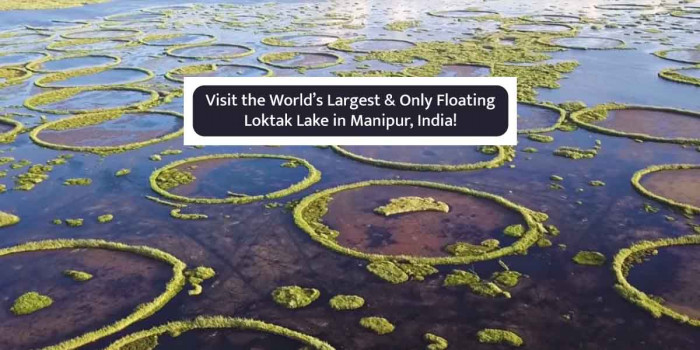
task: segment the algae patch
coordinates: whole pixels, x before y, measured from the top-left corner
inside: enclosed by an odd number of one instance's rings
[[[299,286],[286,286],[284,287],[279,287],[272,292],[272,297],[275,302],[280,305],[290,309],[294,309],[306,307],[316,300],[320,295],[320,291],[313,288],[303,288]]]
[[[524,343],[521,337],[515,333],[511,331],[499,329],[483,329],[477,333],[477,337],[479,342],[483,343],[494,344],[501,344],[510,345],[516,347],[521,347]]]
[[[32,291],[33,292],[28,292],[22,295],[15,300],[13,305],[10,310],[14,314],[18,316],[23,315],[27,315],[48,307],[52,305],[53,301],[50,297],[40,294],[36,292]]]
[[[405,213],[413,212],[428,211],[449,212],[449,206],[444,202],[435,200],[434,198],[428,197],[407,196],[407,197],[392,198],[388,204],[375,208],[374,212],[384,216],[388,216]]]
[[[385,318],[381,317],[363,317],[360,321],[360,325],[365,328],[372,331],[377,334],[382,335],[391,333],[395,330],[395,326],[389,321]]]

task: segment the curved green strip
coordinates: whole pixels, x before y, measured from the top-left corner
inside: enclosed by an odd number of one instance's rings
[[[658,75],[663,78],[672,81],[699,86],[700,86],[700,78],[684,75],[681,73],[685,70],[700,70],[700,66],[693,67],[669,68],[660,71]]]
[[[309,235],[312,239],[327,248],[341,254],[370,261],[397,260],[420,264],[439,265],[447,265],[468,264],[473,262],[497,259],[508,255],[523,254],[537,241],[546,230],[541,222],[546,221],[546,214],[536,212],[497,195],[468,188],[439,183],[413,180],[371,180],[334,187],[314,193],[302,199],[295,207],[293,213],[296,225]],[[490,200],[509,209],[520,213],[526,222],[528,230],[515,242],[509,246],[478,254],[455,256],[431,257],[367,253],[340,245],[334,238],[329,235],[320,234],[317,229],[329,229],[322,221],[322,217],[327,211],[327,207],[321,208],[313,207],[318,200],[322,201],[339,192],[365,187],[367,186],[416,186],[453,192]],[[307,214],[307,208],[312,212]]]
[[[312,52],[291,51],[287,52],[273,52],[264,54],[258,57],[259,61],[274,67],[289,69],[320,69],[338,65],[344,62],[344,59],[337,54],[324,52]],[[322,63],[314,65],[300,65],[277,63],[279,61],[287,60],[303,54],[307,54],[325,56],[335,58],[335,62]]]
[[[122,61],[120,57],[111,55],[103,54],[99,54],[95,55],[91,54],[73,54],[56,57],[51,57],[47,59],[42,60],[33,62],[26,65],[25,68],[33,72],[38,73],[57,73],[70,71],[75,69],[102,68],[110,68],[119,65]],[[61,60],[66,59],[79,58],[83,57],[105,57],[114,60],[113,62],[100,65],[80,68],[76,68],[63,70],[47,70],[42,68],[42,65],[47,62]]]
[[[292,40],[284,40],[285,36],[269,36],[271,37],[266,37],[261,40],[261,43],[271,46],[280,47],[315,47],[326,46],[329,44],[300,44],[296,43]],[[341,37],[334,35],[326,34],[304,33],[305,34],[293,35],[286,35],[289,36],[296,36],[300,37],[307,36],[311,36],[332,38],[337,41]]]
[[[132,46],[137,45],[137,42],[132,41],[128,39],[101,39],[76,39],[56,41],[49,44],[46,48],[48,50],[61,52],[74,53],[74,54],[95,51],[113,50],[120,49]],[[108,49],[71,49],[71,47],[105,42],[107,41],[122,42],[122,44]]]
[[[59,72],[48,75],[36,80],[34,84],[39,87],[48,88],[73,88],[77,86],[65,85],[61,85],[60,82],[76,77],[85,76],[96,74],[109,70],[120,71],[137,71],[146,74],[146,76],[137,80],[126,82],[125,83],[109,84],[82,85],[79,87],[100,86],[104,87],[109,86],[121,86],[135,84],[144,82],[154,78],[155,74],[151,70],[135,67],[120,67],[112,68],[96,67],[82,69],[72,70],[65,72]]]
[[[585,50],[605,50],[628,49],[633,49],[626,46],[626,43],[622,40],[617,39],[613,38],[602,37],[586,36],[577,36],[572,38],[595,39],[600,39],[614,41],[618,43],[618,45],[614,47],[591,47],[571,45],[566,45],[553,43],[552,40],[560,38],[556,37],[544,37],[537,39],[537,42],[546,45],[554,47],[558,47],[570,49]],[[558,25],[563,23],[557,22],[550,22]]]
[[[25,128],[22,123],[13,119],[8,118],[4,117],[0,117],[0,124],[4,124],[14,126],[11,130],[0,134],[0,144],[13,142],[18,134]]]
[[[149,179],[151,187],[155,192],[169,199],[188,203],[207,204],[245,204],[266,199],[274,199],[279,198],[304,190],[321,179],[321,172],[306,160],[292,156],[271,154],[253,154],[239,153],[237,154],[216,154],[189,158],[176,161],[154,171],[151,175]],[[257,159],[255,158],[276,159],[294,161],[308,169],[309,173],[303,180],[288,187],[277,191],[261,195],[245,196],[233,196],[226,198],[189,197],[172,194],[159,186],[156,180],[162,172],[175,168],[184,164],[206,160],[217,159]]]
[[[152,90],[136,87],[114,87],[95,86],[91,87],[79,87],[69,88],[47,91],[30,97],[24,101],[24,106],[29,109],[43,113],[60,114],[67,114],[90,113],[114,111],[131,109],[144,110],[156,106],[159,102],[159,96],[158,92]],[[123,91],[137,91],[146,93],[150,95],[149,99],[126,106],[121,106],[91,110],[62,110],[41,108],[41,106],[62,101],[70,98],[84,91],[110,91],[108,90]]]
[[[0,76],[6,80],[0,81],[0,89],[13,85],[18,84],[30,78],[34,74],[30,71],[22,68],[16,67],[7,67],[3,68],[0,68]]]
[[[253,65],[237,64],[198,64],[196,65],[190,65],[176,68],[169,71],[165,74],[165,78],[169,80],[174,82],[183,83],[184,79],[174,76],[178,74],[186,75],[194,75],[202,73],[206,73],[216,71],[218,67],[225,66],[229,66],[251,68],[260,70],[266,72],[264,77],[272,76],[274,74],[273,71],[266,67]]]
[[[548,103],[519,101],[518,103],[523,104],[540,107],[547,108],[555,111],[559,113],[559,117],[554,124],[548,127],[537,128],[517,130],[519,134],[532,134],[550,132],[556,130],[564,121],[566,117],[566,111],[558,106]]]
[[[667,54],[670,52],[677,51],[681,51],[694,50],[692,49],[670,49],[668,50],[664,50],[653,52],[652,54],[658,57],[668,60],[676,62],[694,64],[700,64],[700,61],[686,60],[675,58],[668,57]],[[700,49],[696,48],[695,50],[700,50]]]
[[[183,45],[179,45],[171,47],[165,51],[168,56],[179,58],[184,58],[200,60],[213,59],[229,59],[238,58],[250,55],[256,51],[253,48],[245,45],[237,44],[225,44],[221,43],[219,44],[205,44]],[[249,50],[244,52],[235,54],[222,55],[212,56],[196,56],[180,55],[175,52],[181,49],[186,49],[196,47],[208,47],[211,46],[222,46],[237,47]]]
[[[515,22],[505,23],[500,26],[500,30],[501,29],[508,32],[529,33],[539,33],[543,35],[554,35],[564,37],[570,37],[575,35],[578,33],[578,29],[571,25],[564,23],[558,23],[550,22],[538,23],[526,21],[520,22]],[[542,26],[562,27],[566,27],[569,29],[566,31],[527,31],[510,28],[516,25],[539,25],[544,25]]]
[[[355,53],[388,52],[409,50],[416,47],[418,45],[414,42],[409,40],[395,39],[383,39],[385,38],[372,39],[364,37],[359,37],[352,39],[339,39],[334,42],[327,44],[328,48],[335,50],[346,52]],[[406,43],[411,45],[411,47],[403,49],[395,50],[384,50],[380,49],[374,50],[358,50],[352,48],[351,44],[358,42],[363,42],[365,41],[370,41],[379,42],[383,41],[400,42]]]
[[[153,41],[164,40],[177,38],[189,35],[193,35],[200,36],[206,38],[205,40],[199,42],[187,44],[188,45],[205,45],[210,44],[216,41],[216,36],[210,34],[198,33],[186,33],[176,33],[158,34],[148,35],[138,40],[141,44],[149,46],[167,47],[172,46],[183,46],[180,44],[155,44],[151,42]]]
[[[127,39],[133,37],[142,35],[144,33],[142,31],[135,29],[112,28],[108,29],[99,29],[80,31],[75,31],[66,33],[60,35],[61,38],[74,40],[95,39],[107,40],[118,39]],[[104,31],[106,32],[113,31],[128,33],[129,34],[106,37],[74,37],[75,34],[95,32],[102,32]]]
[[[116,242],[89,239],[71,240],[60,239],[29,242],[6,248],[0,249],[0,257],[19,253],[57,250],[64,249],[85,249],[85,248],[110,250],[131,253],[172,265],[173,276],[165,286],[165,291],[153,300],[139,305],[132,314],[111,324],[68,340],[63,341],[55,345],[45,347],[41,350],[72,350],[93,342],[122,330],[134,323],[150,316],[159,310],[181,291],[187,282],[184,273],[186,268],[186,264],[174,256],[166,252],[146,246],[134,246]]]
[[[51,56],[49,53],[38,51],[10,51],[8,52],[0,52],[0,57],[11,55],[22,54],[38,54],[43,55],[43,57],[28,62],[16,64],[4,64],[0,67],[6,67],[21,66],[28,65],[33,63],[42,62],[51,58]]]
[[[640,193],[645,196],[674,207],[679,208],[692,213],[700,213],[700,207],[689,204],[678,202],[672,199],[655,194],[644,187],[641,183],[641,179],[646,175],[657,171],[676,170],[696,169],[700,169],[700,164],[664,164],[662,165],[653,165],[635,172],[631,180],[632,186]]]

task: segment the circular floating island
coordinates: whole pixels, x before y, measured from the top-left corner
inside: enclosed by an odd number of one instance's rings
[[[254,77],[271,76],[273,75],[273,71],[265,67],[252,65],[230,64],[200,64],[196,65],[190,65],[176,68],[166,73],[165,77],[169,80],[182,83],[185,77],[204,77],[221,76],[244,77]]]
[[[154,171],[150,177],[151,188],[157,193],[169,199],[187,203],[206,204],[244,204],[267,199],[277,199],[304,190],[320,180],[322,173],[306,160],[292,156],[269,154],[240,154],[216,154],[190,158],[176,161]],[[191,196],[184,194],[191,191],[192,185],[198,187],[197,180],[207,173],[216,173],[217,168],[221,168],[221,165],[232,160],[239,162],[236,166],[243,167],[250,167],[249,163],[240,162],[253,160],[266,161],[262,172],[277,176],[283,176],[278,172],[269,170],[284,168],[288,171],[297,174],[301,173],[296,168],[305,168],[308,172],[303,179],[284,188],[278,189],[272,192],[261,194],[257,193],[253,194],[237,192],[231,190],[225,191],[226,197],[212,193],[212,196]],[[240,181],[246,180],[259,191],[265,184],[257,183],[255,178],[248,174],[244,177],[240,177]],[[226,184],[214,184],[212,192],[222,192],[221,188],[231,184],[227,180]],[[280,177],[273,183],[277,185],[282,181],[289,180],[285,177]],[[224,178],[230,180],[231,174]],[[173,193],[179,190],[181,194]]]
[[[585,36],[578,36],[576,37],[569,37],[547,38],[537,40],[540,42],[547,45],[572,49],[589,50],[599,50],[622,49],[627,47],[624,41],[617,39],[601,37]]]
[[[167,34],[159,34],[149,35],[139,39],[139,43],[149,46],[164,46],[162,47],[181,45],[204,45],[216,41],[216,36],[208,34],[186,33],[169,33]]]
[[[313,34],[299,34],[267,37],[262,39],[261,42],[267,45],[282,47],[308,47],[325,46],[341,38],[335,35],[319,34]]]
[[[661,58],[677,62],[695,64],[700,64],[700,49],[672,49],[670,50],[665,50],[654,52],[653,54]]]
[[[551,104],[541,103],[518,102],[518,133],[522,134],[541,133],[553,131],[559,127],[566,117],[566,111]]]
[[[323,17],[317,17],[298,19],[292,21],[293,24],[302,25],[307,25],[334,26],[339,25],[346,24],[350,23],[353,19],[353,17],[347,16],[332,15],[328,15]]]
[[[448,18],[465,19],[473,19],[477,18],[486,17],[498,16],[500,14],[498,12],[485,10],[479,10],[462,9],[458,10],[452,10],[434,11],[428,12],[428,15],[438,17]]]
[[[484,147],[480,148],[478,152],[474,151],[473,154],[477,155],[481,154],[485,159],[476,161],[472,163],[451,164],[429,163],[420,163],[405,161],[380,159],[354,152],[347,148],[340,146],[331,146],[334,151],[344,156],[352,159],[358,161],[381,167],[404,170],[423,171],[460,171],[481,169],[494,168],[501,166],[507,161],[511,161],[514,156],[514,151],[509,147],[498,146]],[[386,148],[382,149],[391,151],[392,147]],[[393,148],[393,150],[401,151],[401,149]],[[450,153],[455,154],[455,152]]]
[[[27,51],[25,52],[18,51],[16,52],[12,52],[0,53],[0,68],[4,67],[23,66],[25,65],[43,62],[51,57],[49,54],[42,52]]]
[[[5,67],[7,68],[0,67],[0,89],[13,85],[18,84],[28,79],[33,75],[31,71],[22,68],[14,67]]]
[[[663,203],[683,210],[692,213],[700,213],[700,164],[666,164],[662,165],[654,165],[638,171],[633,176],[631,181],[634,188],[643,195]]]
[[[268,19],[267,17],[260,15],[252,15],[234,14],[236,15],[220,16],[214,17],[214,21],[236,27],[247,27],[259,25],[265,23]]]
[[[156,91],[135,87],[101,87],[74,87],[48,91],[29,97],[24,103],[25,107],[42,113],[63,114],[71,114],[93,112],[101,112],[130,109],[146,109],[156,105],[159,100],[159,95]]]
[[[292,69],[321,69],[341,64],[344,60],[339,55],[331,53],[319,52],[286,51],[284,52],[276,52],[264,54],[257,58],[261,62],[277,68]]]
[[[617,136],[622,136],[640,140],[662,142],[700,144],[700,113],[690,111],[661,107],[628,105],[611,103],[584,109],[571,114],[571,120],[579,126],[595,132]],[[660,125],[659,121],[664,121],[664,125]]]
[[[415,43],[407,40],[391,39],[375,39],[359,38],[361,39],[339,40],[328,45],[329,48],[340,51],[358,53],[368,53],[376,51],[395,51],[408,49],[416,46]]]
[[[491,75],[491,67],[486,65],[472,64],[452,64],[448,65],[443,65],[441,72],[437,75],[440,77],[485,77]]]
[[[52,39],[54,35],[47,33],[42,33],[34,31],[26,31],[28,32],[12,33],[4,33],[0,34],[0,47],[7,46],[12,46],[23,45],[29,43],[36,43],[45,42]]]
[[[155,76],[152,71],[140,68],[120,67],[114,68],[90,68],[54,73],[45,76],[35,81],[35,86],[46,88],[68,88],[98,86],[103,87],[141,83],[150,80]]]
[[[165,15],[161,13],[155,13],[144,11],[139,11],[141,12],[126,13],[111,15],[104,18],[105,21],[125,22],[132,21],[142,21],[147,20],[162,19]]]
[[[47,46],[47,50],[71,53],[83,53],[91,51],[97,51],[118,50],[135,45],[135,42],[125,39],[74,39],[72,40],[65,40],[53,42]]]
[[[700,67],[684,67],[680,68],[673,68],[665,69],[659,72],[659,76],[665,79],[677,82],[694,85],[700,86]]]
[[[570,25],[562,23],[535,23],[530,22],[524,23],[505,24],[501,26],[501,30],[530,33],[557,34],[573,34],[576,32],[576,28]]]
[[[121,63],[121,59],[119,57],[110,55],[90,55],[81,54],[58,57],[54,57],[30,63],[26,67],[33,72],[42,73],[54,73],[70,71],[80,69],[95,68],[111,68]]]
[[[113,29],[101,29],[82,31],[71,32],[61,35],[62,38],[67,39],[127,39],[144,33],[139,30],[133,29],[119,29],[115,28]]]
[[[22,131],[24,127],[22,123],[13,119],[8,118],[0,116],[0,144],[9,143],[13,142],[18,134]]]
[[[245,45],[221,43],[217,44],[191,45],[177,46],[167,49],[166,54],[172,57],[202,60],[231,59],[247,56],[253,54],[255,50]]]
[[[553,14],[546,14],[542,15],[538,15],[528,16],[521,18],[527,21],[538,22],[565,23],[581,23],[582,20],[580,16],[569,15]]]
[[[606,4],[594,5],[595,8],[604,10],[623,11],[629,11],[648,10],[652,10],[656,7],[653,5],[645,4],[623,3],[612,3],[610,4]]]
[[[105,155],[136,149],[182,136],[182,115],[174,112],[158,111],[116,111],[110,112],[80,114],[75,116],[45,123],[38,126],[30,132],[30,138],[40,146],[53,149],[80,152],[86,152]]]

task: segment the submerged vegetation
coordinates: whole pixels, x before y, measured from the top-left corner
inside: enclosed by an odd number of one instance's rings
[[[27,315],[48,307],[53,304],[53,300],[49,297],[45,295],[40,294],[36,292],[32,291],[21,295],[15,300],[13,305],[10,310],[14,314],[18,316]]]
[[[606,258],[602,253],[593,251],[580,251],[573,257],[573,261],[578,264],[582,265],[599,266],[605,264]]]
[[[272,299],[278,304],[290,309],[294,309],[306,307],[319,298],[320,294],[319,290],[312,288],[304,288],[297,286],[286,286],[277,288],[272,293]]]
[[[93,275],[89,273],[83,271],[71,270],[66,270],[62,273],[66,276],[77,282],[83,282],[91,280],[93,277]]]
[[[372,331],[377,334],[382,335],[391,333],[395,330],[395,326],[389,321],[385,318],[381,317],[364,317],[360,319],[360,325],[365,328]]]
[[[329,304],[331,308],[335,310],[342,311],[353,310],[358,309],[364,306],[365,302],[364,298],[356,295],[336,295],[329,300]]]
[[[477,333],[478,340],[482,343],[512,345],[510,346],[518,347],[522,346],[524,343],[521,337],[512,331],[499,329],[483,329]]]
[[[375,208],[373,211],[381,215],[388,216],[404,213],[426,211],[449,212],[449,206],[445,203],[429,197],[420,197],[411,196],[407,197],[391,198],[388,204]]]

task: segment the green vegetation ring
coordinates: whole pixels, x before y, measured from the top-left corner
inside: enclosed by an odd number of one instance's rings
[[[192,320],[172,322],[146,330],[127,335],[117,340],[103,350],[118,350],[135,349],[129,345],[137,343],[157,344],[158,337],[167,333],[172,336],[176,336],[189,331],[207,329],[229,329],[261,332],[281,336],[298,341],[304,344],[306,348],[320,350],[336,350],[333,346],[319,339],[309,335],[280,326],[253,319],[235,318],[223,316],[200,316]],[[152,350],[155,347],[147,347]]]
[[[656,8],[652,5],[646,4],[621,3],[620,4],[614,3],[616,4],[606,4],[594,5],[594,8],[598,9],[609,10],[619,11],[640,10],[650,10]]]
[[[50,149],[92,153],[100,155],[108,155],[133,150],[172,139],[179,137],[183,134],[183,129],[152,139],[115,146],[78,146],[61,144],[57,144],[45,141],[40,138],[40,133],[45,130],[51,130],[54,126],[64,124],[77,127],[93,125],[116,118],[120,118],[123,113],[134,114],[156,114],[173,116],[179,118],[184,118],[181,114],[175,112],[165,111],[123,111],[106,113],[86,113],[41,124],[33,129],[29,134],[30,139],[38,145]],[[75,129],[70,126],[69,129]]]
[[[315,44],[312,43],[308,44],[300,44],[296,43],[292,40],[284,40],[285,37],[301,37],[306,36],[321,37],[332,38],[334,41],[340,39],[340,36],[328,34],[305,33],[303,34],[294,35],[278,36],[274,36],[266,37],[261,40],[262,43],[270,46],[283,47],[316,47],[327,46],[327,43]]]
[[[186,36],[196,36],[204,38],[204,40],[194,43],[189,43],[184,45],[205,45],[210,44],[216,41],[216,36],[210,34],[198,33],[169,33],[167,34],[162,34],[148,35],[138,40],[141,44],[149,46],[167,47],[172,46],[184,46],[181,44],[158,44],[152,43],[152,41],[174,39]]]
[[[108,39],[76,39],[56,41],[49,44],[46,48],[48,50],[69,53],[76,54],[94,51],[114,50],[128,47],[136,45],[138,43],[127,39]],[[94,44],[102,43],[107,41],[117,42],[121,42],[122,44],[116,46],[108,49],[80,49],[70,48],[76,46]]]
[[[650,110],[653,111],[677,113],[686,115],[692,117],[698,118],[698,123],[700,123],[700,113],[687,110],[663,107],[636,105],[630,105],[611,103],[584,109],[574,112],[570,115],[570,119],[575,123],[581,127],[592,131],[608,135],[625,137],[647,141],[684,144],[700,144],[700,138],[678,138],[664,137],[638,133],[630,133],[596,125],[586,120],[587,115],[595,115],[599,116],[611,110],[629,109],[629,108]]]
[[[234,18],[226,18],[219,16],[215,16],[213,20],[220,23],[235,27],[249,27],[264,24],[268,17],[261,15],[247,15],[239,14],[231,16]],[[238,21],[235,19],[241,17],[251,18],[255,18],[259,19],[255,21],[245,22]]]
[[[670,49],[668,50],[664,50],[653,52],[653,55],[668,60],[676,62],[694,64],[700,64],[700,61],[696,60],[687,60],[676,58],[672,58],[667,56],[668,53],[678,51],[683,51],[694,50],[692,49]],[[700,48],[695,48],[695,50],[700,50]]]
[[[153,79],[156,75],[151,71],[146,69],[135,67],[118,67],[114,68],[94,67],[89,68],[79,69],[64,72],[59,72],[50,74],[37,79],[34,83],[37,87],[48,88],[72,88],[77,87],[100,86],[104,87],[111,86],[121,86],[140,83]],[[61,82],[73,78],[101,73],[107,71],[134,71],[144,73],[145,76],[136,80],[120,83],[100,84],[75,86],[73,85],[61,85]]]
[[[700,319],[691,317],[682,313],[677,312],[662,304],[654,298],[639,290],[629,283],[627,279],[627,273],[635,257],[648,252],[653,251],[659,248],[686,245],[700,245],[700,235],[689,235],[672,238],[666,238],[655,241],[642,241],[634,244],[628,248],[621,249],[615,256],[613,260],[613,269],[617,281],[615,288],[620,295],[632,303],[650,312],[655,318],[659,318],[665,315],[681,323],[688,324],[696,327],[700,327]]]
[[[256,51],[251,47],[240,44],[233,44],[219,43],[217,44],[205,44],[183,45],[174,46],[166,50],[166,55],[177,58],[183,58],[200,60],[215,59],[229,59],[238,58],[250,55]],[[177,50],[193,48],[200,47],[208,47],[211,46],[224,46],[241,48],[247,50],[240,53],[232,54],[228,54],[213,56],[197,56],[181,55],[176,53]]]
[[[176,161],[169,164],[154,171],[150,176],[149,181],[152,189],[157,193],[169,199],[188,203],[205,204],[245,204],[260,200],[280,198],[303,190],[309,187],[321,179],[321,172],[310,163],[304,159],[292,156],[272,154],[259,154],[237,153],[235,154],[215,154],[189,158]],[[297,164],[307,168],[308,174],[304,179],[284,189],[261,195],[239,197],[233,196],[226,198],[190,197],[173,194],[164,189],[159,186],[156,180],[161,173],[168,170],[173,169],[184,164],[206,160],[219,159],[258,159],[256,158],[271,159],[278,159],[296,162]]]
[[[346,52],[355,53],[387,52],[408,50],[417,46],[415,42],[409,40],[397,39],[371,38],[361,37],[351,39],[340,39],[328,44],[328,48],[335,50]],[[387,41],[392,42],[400,42],[405,43],[411,46],[403,49],[385,50],[380,49],[376,50],[360,50],[352,48],[351,44],[359,42],[366,42],[364,41],[377,42]]]
[[[0,89],[13,85],[20,83],[30,78],[33,74],[32,72],[23,68],[15,67],[0,67],[0,78],[4,78],[6,80],[0,81]]]
[[[127,39],[143,34],[143,32],[139,30],[135,29],[113,28],[108,29],[100,29],[81,31],[77,31],[65,33],[60,35],[61,38],[72,40],[93,39],[101,39],[105,40],[116,39]],[[84,33],[97,32],[111,32],[109,31],[120,32],[126,33],[124,35],[120,35],[105,37],[75,37],[76,34]]]
[[[573,15],[553,14],[544,14],[540,15],[533,15],[521,17],[521,19],[529,22],[542,23],[573,23],[573,24],[582,22],[582,17]]]
[[[261,72],[265,72],[264,77],[271,76],[274,74],[272,70],[266,67],[253,65],[237,64],[199,64],[195,65],[190,65],[176,68],[166,72],[165,77],[167,79],[174,82],[183,83],[185,80],[174,75],[181,74],[197,74],[211,72],[217,71],[218,67],[225,66],[248,68],[260,70]]]
[[[681,10],[678,10],[670,12],[670,15],[674,17],[687,19],[700,20],[700,12],[692,11]]]
[[[694,67],[669,68],[660,71],[658,75],[663,78],[672,81],[699,86],[700,86],[700,78],[695,77],[681,74],[685,70],[696,70],[700,71],[700,66],[696,66]]]
[[[573,36],[578,32],[577,28],[571,25],[566,23],[552,22],[532,22],[526,21],[521,23],[516,22],[512,23],[505,23],[500,26],[500,29],[509,32],[526,33],[548,35],[552,35],[564,37],[569,36]],[[565,27],[569,30],[557,31],[548,31],[544,30],[538,31],[531,31],[514,29],[511,27],[516,25],[538,25],[554,27]]]
[[[41,350],[70,350],[78,348],[120,331],[135,323],[152,315],[163,307],[183,289],[186,283],[185,270],[186,264],[174,256],[161,250],[145,246],[134,246],[121,243],[101,240],[85,239],[72,240],[68,239],[34,241],[0,249],[0,257],[19,253],[45,251],[51,251],[63,249],[101,249],[131,253],[172,265],[173,277],[166,283],[164,292],[151,301],[139,305],[133,313],[107,326],[61,342],[55,345],[45,347]]]
[[[635,172],[632,177],[631,181],[634,188],[643,195],[665,204],[690,212],[700,213],[700,207],[689,204],[678,202],[672,199],[655,194],[644,187],[641,183],[642,178],[646,175],[657,171],[676,170],[700,169],[700,164],[664,164],[662,165],[653,165]]]
[[[144,110],[156,106],[159,102],[159,94],[155,91],[138,87],[123,87],[117,86],[115,87],[94,86],[90,87],[77,87],[60,89],[47,91],[30,97],[24,101],[24,106],[29,109],[43,113],[60,114],[72,114],[85,113],[102,112],[133,109],[140,110]],[[136,91],[145,93],[150,95],[149,99],[129,105],[112,107],[93,110],[68,110],[46,109],[41,106],[62,101],[70,98],[82,92],[89,91],[110,91],[108,90],[123,91]]]
[[[564,109],[560,108],[555,105],[547,103],[535,102],[529,102],[519,101],[518,104],[524,104],[539,107],[550,109],[555,111],[559,113],[559,117],[554,124],[548,127],[537,128],[517,130],[519,134],[530,134],[550,132],[555,130],[562,124],[566,117],[566,112]]]
[[[0,144],[13,142],[18,134],[25,128],[22,123],[13,119],[8,118],[0,116],[0,124],[4,124],[9,125],[14,127],[10,130],[0,134]]]
[[[510,148],[499,146],[495,146],[498,150],[497,154],[493,159],[474,163],[454,164],[438,164],[416,163],[402,162],[378,159],[368,157],[357,154],[343,148],[334,144],[331,148],[341,155],[357,161],[380,167],[403,170],[420,171],[461,171],[482,169],[495,168],[501,166],[506,162],[512,160],[514,155]]]
[[[552,40],[561,39],[560,37],[544,37],[537,39],[537,42],[548,46],[564,48],[570,49],[585,50],[609,50],[624,49],[628,48],[623,40],[612,38],[589,36],[577,36],[571,38],[576,39],[580,38],[585,39],[598,39],[617,42],[617,45],[612,47],[594,47],[590,46],[568,45],[553,43]],[[561,24],[562,23],[556,22],[551,23]]]
[[[296,225],[312,237],[311,238],[325,247],[340,254],[371,261],[393,260],[400,260],[414,263],[434,265],[455,265],[496,259],[515,254],[525,254],[529,247],[535,244],[545,230],[541,222],[546,220],[545,215],[512,202],[501,196],[464,187],[432,182],[413,180],[370,180],[350,184],[342,185],[317,192],[305,197],[295,206],[293,214]],[[340,245],[331,235],[324,235],[321,231],[331,230],[322,222],[322,218],[328,211],[326,199],[339,192],[368,186],[416,186],[453,192],[490,200],[498,204],[521,214],[527,225],[527,230],[518,240],[511,245],[481,254],[458,256],[432,257],[367,253]]]
[[[12,64],[13,63],[8,64],[4,64],[0,65],[0,68],[12,67],[21,66],[25,66],[29,64],[37,63],[38,62],[42,62],[51,58],[51,55],[45,52],[37,51],[11,51],[7,52],[0,52],[0,57],[12,55],[23,54],[38,54],[44,56],[30,61],[26,61],[22,63]]]
[[[431,11],[427,12],[428,15],[436,17],[448,18],[461,19],[478,19],[484,17],[500,16],[497,11],[483,10],[457,9],[459,10],[451,10]],[[449,15],[450,12],[459,12],[477,14],[482,14],[477,16],[463,16]]]
[[[66,72],[74,69],[58,70],[47,70],[42,68],[42,65],[47,62],[60,60],[65,59],[80,58],[87,57],[91,57],[98,58],[96,57],[108,58],[114,61],[100,65],[78,68],[73,68],[76,69],[101,68],[110,68],[119,65],[122,61],[120,57],[111,55],[103,54],[75,54],[71,55],[68,55],[52,57],[42,60],[33,62],[26,65],[25,67],[29,70],[36,73],[53,73]]]
[[[335,66],[343,63],[344,59],[337,54],[325,52],[313,52],[291,51],[285,51],[283,52],[273,52],[264,54],[258,57],[258,61],[274,67],[286,69],[320,69]],[[336,60],[333,62],[321,63],[314,65],[307,65],[289,64],[277,63],[277,62],[291,59],[303,54],[322,56],[330,57]]]
[[[305,26],[318,26],[316,25],[325,26],[333,26],[347,24],[353,21],[353,16],[331,15],[321,17],[316,17],[300,19],[296,19],[292,21],[292,24],[300,25]],[[330,22],[322,22],[325,20]]]
[[[80,29],[87,26],[90,23],[86,21],[74,20],[53,20],[49,23],[56,23],[75,24],[72,26],[56,27],[46,26],[39,26],[25,25],[25,28],[32,30],[43,32],[58,30],[75,30]]]

